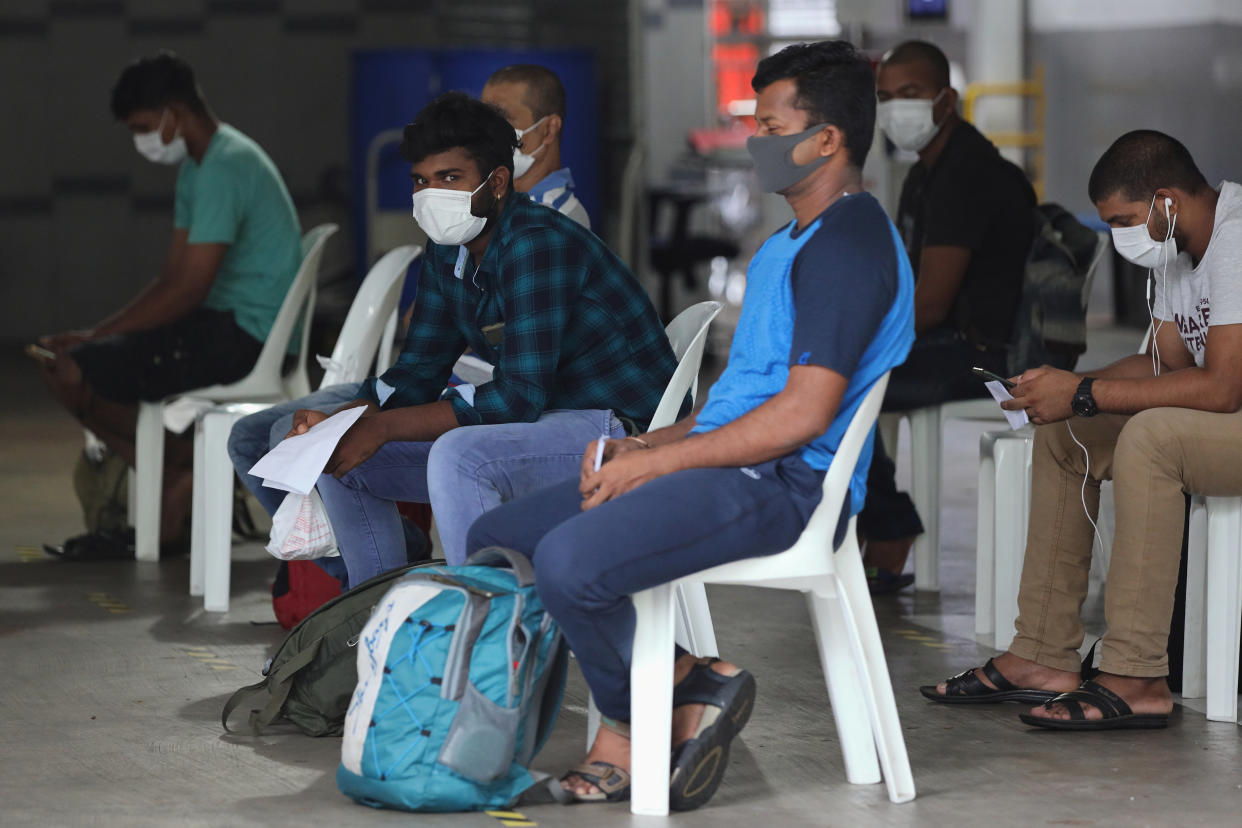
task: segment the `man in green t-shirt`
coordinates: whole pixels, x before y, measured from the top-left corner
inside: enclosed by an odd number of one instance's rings
[[[254,141],[214,116],[199,89],[190,66],[174,54],[164,51],[128,65],[112,90],[111,111],[131,131],[137,152],[154,163],[178,166],[173,235],[160,274],[121,309],[93,327],[45,337],[40,341],[55,355],[45,362],[45,379],[54,396],[88,428],[132,466],[137,404],[211,385],[237,381],[250,372],[300,263],[300,225],[290,197],[274,163]],[[174,540],[181,534],[189,506],[191,459],[188,441],[172,440],[167,452],[161,541]],[[64,547],[65,557],[94,557],[127,553],[89,539]]]

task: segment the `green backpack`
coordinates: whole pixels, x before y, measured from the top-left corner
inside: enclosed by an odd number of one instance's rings
[[[249,695],[265,690],[269,697],[265,707],[251,711],[248,721],[251,731],[256,735],[278,718],[283,717],[309,736],[341,735],[347,707],[358,681],[355,649],[359,634],[393,581],[427,562],[423,562],[377,575],[319,607],[293,628],[263,668],[263,681],[238,689],[225,704],[221,721],[226,731],[231,731],[227,722],[234,709]]]

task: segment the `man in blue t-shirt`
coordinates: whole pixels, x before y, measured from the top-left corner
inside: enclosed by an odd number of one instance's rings
[[[762,188],[785,196],[796,219],[770,237],[749,264],[746,295],[727,366],[699,415],[643,436],[605,442],[600,470],[594,470],[595,444],[583,458],[581,478],[508,503],[482,516],[470,530],[468,552],[493,544],[510,547],[532,557],[540,596],[565,632],[604,720],[586,760],[563,777],[562,786],[578,799],[619,801],[629,796],[629,660],[635,624],[631,594],[726,562],[781,552],[794,544],[820,500],[823,478],[851,418],[873,383],[904,360],[914,339],[912,272],[896,231],[872,196],[861,191],[861,169],[874,129],[874,81],[867,61],[845,41],[794,45],[761,62],[755,76],[757,133],[747,142]],[[671,808],[692,809],[708,801],[721,780],[730,741],[749,716],[755,688],[753,676],[730,663],[679,654],[675,667]],[[871,446],[869,438],[853,474],[838,535],[863,505]],[[703,716],[708,705],[718,708],[718,716]]]

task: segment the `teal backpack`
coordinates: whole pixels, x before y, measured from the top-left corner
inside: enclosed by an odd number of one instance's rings
[[[357,648],[358,683],[347,711],[337,783],[342,793],[365,805],[415,811],[461,811],[502,808],[513,803],[542,778],[527,767],[547,738],[561,704],[568,657],[558,625],[543,607],[534,587],[530,560],[513,551],[494,547],[474,554],[464,566],[424,567],[403,577],[385,594],[361,633]],[[478,565],[498,558],[504,566]]]

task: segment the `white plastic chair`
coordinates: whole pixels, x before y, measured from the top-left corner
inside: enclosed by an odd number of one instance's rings
[[[710,324],[724,307],[719,301],[703,301],[683,310],[666,326],[666,333],[679,364],[670,380],[649,425],[649,431],[663,428],[675,422],[687,392],[697,402],[698,380]],[[705,589],[703,583],[687,583],[676,588],[677,624],[676,639],[697,656],[717,656],[718,652]],[[590,729],[588,745],[594,740],[594,728]]]
[[[666,326],[666,334],[679,365],[670,379],[649,425],[650,431],[674,424],[688,391],[693,401],[697,401],[698,379],[710,324],[723,308],[723,304],[715,301],[704,301],[685,309]],[[676,640],[697,656],[719,656],[704,585],[700,583],[685,583],[676,586]],[[593,699],[588,698],[587,750],[593,745],[599,724],[599,714]]]
[[[1187,581],[1182,695],[1187,698],[1206,697],[1206,719],[1213,721],[1238,723],[1239,646],[1242,638],[1242,497],[1196,497],[1192,498],[1188,546]]]
[[[204,596],[204,608],[208,611],[226,612],[229,606],[230,588],[233,467],[227,453],[227,440],[233,425],[244,416],[270,407],[271,401],[231,403],[217,406],[200,417],[195,431],[193,525],[191,544],[190,594]],[[373,360],[384,360],[376,352],[394,336],[403,281],[410,264],[422,250],[419,246],[405,245],[388,252],[375,263],[359,287],[341,329],[320,388],[363,380]]]
[[[632,596],[637,616],[631,671],[631,809],[634,814],[664,815],[668,813],[674,629],[674,588],[681,583],[725,583],[798,590],[806,593],[849,782],[860,785],[886,781],[890,800],[896,804],[914,799],[915,789],[893,693],[851,519],[840,550],[832,553],[832,541],[851,475],[864,442],[875,421],[887,382],[887,374],[872,387],[850,424],[824,481],[822,500],[796,544],[783,553],[718,566]]]
[[[324,224],[311,229],[302,239],[302,262],[288,290],[254,366],[249,374],[235,383],[211,386],[177,395],[221,402],[232,400],[266,400],[277,401],[308,393],[305,369],[311,318],[315,301],[319,264],[325,242],[339,227],[335,224]],[[135,558],[142,561],[159,560],[159,531],[163,482],[164,426],[163,414],[165,401],[140,403],[137,420],[135,446],[134,494]],[[296,368],[286,376],[282,370],[290,339],[301,322],[301,345]]]
[[[1007,649],[1012,640],[1017,612],[1017,597],[1028,526],[1033,437],[1034,427],[1028,426],[1016,431],[991,431],[980,436],[976,554],[975,634],[1001,651]]]
[[[887,451],[895,458],[897,439],[897,425],[902,417],[909,419],[911,450],[911,498],[924,525],[924,532],[915,539],[912,551],[915,565],[915,589],[926,591],[938,591],[940,587],[939,545],[940,487],[943,424],[950,420],[1004,420],[1003,411],[991,397],[954,401],[907,411],[881,414],[881,430]]]

